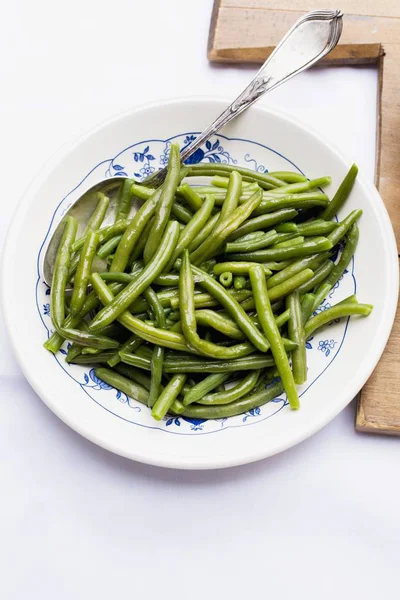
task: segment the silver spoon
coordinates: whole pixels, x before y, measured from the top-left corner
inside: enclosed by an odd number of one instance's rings
[[[342,12],[338,10],[321,10],[308,13],[299,19],[284,37],[248,85],[224,112],[190,144],[181,151],[181,158],[183,162],[224,126],[254,103],[260,97],[315,64],[330,52],[338,43],[342,30]],[[112,223],[115,215],[118,189],[125,177],[114,177],[103,180],[88,190],[72,205],[66,214],[77,217],[81,229],[85,227],[97,203],[97,192],[107,193],[110,198],[110,204],[103,226]],[[55,258],[63,228],[61,224],[54,233],[49,243],[44,260],[44,278],[47,283],[51,284]],[[145,185],[156,188],[162,184],[168,170],[164,167],[141,182]]]

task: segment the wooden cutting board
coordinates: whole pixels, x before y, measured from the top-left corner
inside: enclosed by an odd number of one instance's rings
[[[348,65],[377,64],[379,73],[377,128],[376,183],[391,217],[399,249],[400,245],[400,18],[400,0],[341,0],[337,7],[344,12],[344,25],[340,44],[322,61],[327,65]],[[325,7],[306,0],[215,0],[209,34],[208,57],[210,61],[237,63],[246,62],[263,63],[283,36],[301,15],[311,10]],[[377,367],[359,396],[356,420],[356,430],[400,435],[400,309],[398,305],[395,323],[387,346]]]

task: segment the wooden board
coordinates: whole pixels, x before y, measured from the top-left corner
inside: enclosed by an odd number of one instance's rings
[[[351,65],[376,64],[379,72],[377,128],[376,183],[390,215],[400,250],[400,201],[397,193],[400,188],[400,0],[343,0],[336,6],[344,12],[344,25],[340,44],[322,61],[327,65]],[[283,36],[301,15],[321,7],[307,0],[215,0],[211,22],[207,57],[212,61],[235,63],[247,62],[263,63]],[[398,306],[395,324],[387,346],[377,367],[360,394],[356,418],[356,430],[400,435],[400,374],[397,369],[400,364],[400,307]]]

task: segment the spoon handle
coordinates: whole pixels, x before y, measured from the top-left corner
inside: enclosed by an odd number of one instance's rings
[[[181,151],[181,162],[185,161],[212,136],[224,126],[254,103],[260,97],[316,63],[331,51],[336,45],[339,40],[342,30],[342,12],[338,10],[319,10],[308,13],[299,19],[284,37],[254,77],[238,97],[191,143]],[[166,169],[162,169],[142,182],[155,188],[162,183],[166,174]]]

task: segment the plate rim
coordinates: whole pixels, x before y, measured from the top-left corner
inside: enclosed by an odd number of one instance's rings
[[[225,107],[231,101],[225,97],[213,95],[184,96],[147,102],[112,116],[63,144],[43,165],[27,186],[13,213],[5,239],[0,264],[0,302],[6,328],[14,355],[26,379],[43,402],[67,425],[87,439],[100,446],[124,457],[155,466],[182,469],[211,469],[224,468],[246,464],[277,454],[309,438],[326,425],[346,407],[362,388],[375,368],[384,350],[391,332],[396,313],[399,288],[399,276],[397,246],[393,229],[385,204],[374,184],[359,173],[358,179],[369,196],[374,196],[380,205],[382,217],[386,223],[386,229],[392,233],[387,241],[393,250],[393,260],[389,266],[389,283],[391,292],[388,302],[388,309],[384,323],[385,330],[380,337],[380,342],[374,353],[374,357],[368,368],[364,368],[362,375],[353,379],[353,385],[343,396],[342,402],[326,413],[324,417],[290,441],[281,444],[278,448],[262,451],[258,448],[246,453],[244,457],[230,459],[227,455],[193,461],[184,457],[164,459],[162,455],[155,459],[137,451],[129,451],[125,448],[109,441],[73,419],[68,417],[47,394],[44,386],[32,376],[19,351],[19,345],[12,332],[11,321],[7,313],[7,265],[13,233],[19,217],[30,200],[36,193],[51,171],[88,138],[102,129],[145,110],[191,102],[221,104]],[[319,132],[299,119],[283,111],[260,104],[251,109],[275,116],[306,132],[332,151],[340,161],[350,165],[352,161],[334,144],[328,140]]]

